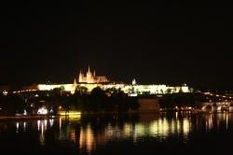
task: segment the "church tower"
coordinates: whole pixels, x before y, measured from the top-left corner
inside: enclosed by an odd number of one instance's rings
[[[78,82],[80,82],[80,83],[84,81],[83,77],[84,79],[84,76],[80,70]]]
[[[88,70],[86,74],[86,82],[89,83],[94,83],[95,81],[91,71],[90,66],[88,66]]]

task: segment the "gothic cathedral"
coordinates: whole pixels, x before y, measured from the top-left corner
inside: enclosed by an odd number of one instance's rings
[[[95,71],[92,72],[89,66],[88,65],[88,69],[86,73],[87,74],[85,74],[80,71],[79,73],[78,82],[81,83],[107,83],[110,81],[105,77],[107,76],[96,76]]]

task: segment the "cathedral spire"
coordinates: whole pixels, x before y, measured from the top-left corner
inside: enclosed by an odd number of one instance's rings
[[[78,82],[83,82],[83,74],[81,70],[80,69],[79,75]]]
[[[76,86],[77,84],[76,78],[74,78],[73,85]]]
[[[90,66],[88,64],[88,73],[91,73]]]

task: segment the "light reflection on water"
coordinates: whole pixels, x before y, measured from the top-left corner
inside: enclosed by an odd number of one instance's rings
[[[224,131],[233,129],[233,114],[231,113],[205,114],[193,115],[182,113],[174,113],[166,114],[155,115],[146,115],[148,114],[134,116],[129,115],[122,117],[117,115],[103,116],[96,115],[74,119],[66,118],[55,118],[35,120],[9,120],[0,121],[0,136],[4,136],[4,134],[14,130],[16,134],[28,133],[37,131],[39,145],[44,146],[55,144],[63,144],[68,142],[75,146],[78,150],[82,150],[88,153],[98,149],[98,147],[103,147],[110,142],[116,142],[120,143],[124,141],[128,141],[134,144],[138,144],[150,140],[162,143],[164,142],[177,141],[184,143],[188,143],[191,138],[189,133],[202,132],[208,132],[212,130],[222,130]],[[26,134],[24,138],[28,138]]]

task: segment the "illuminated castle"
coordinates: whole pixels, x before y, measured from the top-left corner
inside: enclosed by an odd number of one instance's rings
[[[106,83],[110,81],[105,77],[107,76],[96,76],[95,71],[91,72],[91,70],[89,66],[88,67],[88,71],[86,73],[86,77],[85,74],[80,71],[78,79],[79,84],[80,83]]]

